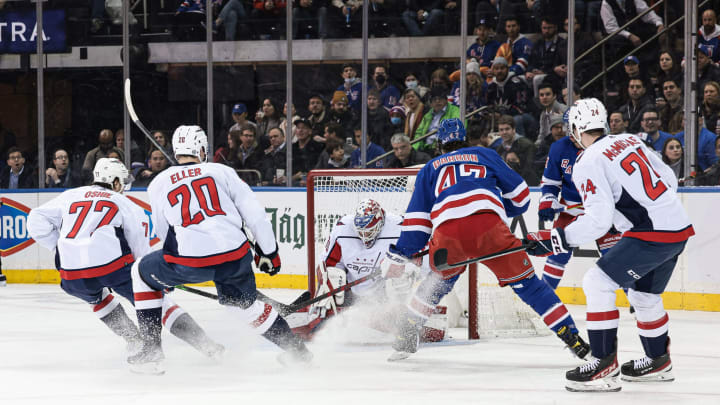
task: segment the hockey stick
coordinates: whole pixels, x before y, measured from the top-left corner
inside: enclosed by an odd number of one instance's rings
[[[444,249],[439,249],[434,255],[433,259],[438,256],[438,254],[442,255],[444,250],[445,260],[440,264],[435,264],[436,269],[439,271],[444,271],[452,268],[464,266],[470,264],[503,256],[520,251],[525,250],[526,248],[534,246],[535,241],[529,241],[517,247],[511,248],[488,255],[478,257],[466,260],[456,263],[446,263],[447,251]]]
[[[177,161],[166,152],[164,148],[159,145],[150,132],[143,124],[139,119],[134,109],[132,102],[130,89],[131,85],[129,77],[124,84],[124,94],[125,104],[132,121],[150,141],[166,158],[172,165],[177,165]]]
[[[284,316],[285,314],[295,312],[294,310],[289,312],[290,305],[285,304],[275,300],[271,298],[259,291],[257,291],[257,296],[261,301],[265,302],[275,308],[280,314]],[[218,295],[211,293],[195,288],[184,285],[176,285],[175,288],[198,295],[215,300],[218,300]]]

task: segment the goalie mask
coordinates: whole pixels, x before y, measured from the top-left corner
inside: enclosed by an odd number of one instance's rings
[[[115,158],[102,158],[97,161],[93,171],[93,182],[107,184],[114,190],[114,180],[118,179],[121,185],[121,190],[129,190],[133,179],[124,164],[119,160]]]
[[[371,248],[375,243],[377,238],[381,232],[384,225],[385,214],[384,211],[377,202],[371,199],[366,199],[361,201],[356,210],[354,221],[354,225],[357,232],[364,244],[366,248]]]
[[[592,130],[600,129],[608,133],[607,122],[607,112],[604,105],[596,98],[578,100],[569,110],[568,114],[570,135],[583,149],[588,147],[582,144],[581,139],[582,133]]]
[[[172,145],[175,156],[182,155],[198,157],[203,162],[207,161],[208,142],[207,137],[203,129],[196,125],[182,125],[175,130],[172,137]],[[206,154],[204,158],[201,155],[201,151]]]

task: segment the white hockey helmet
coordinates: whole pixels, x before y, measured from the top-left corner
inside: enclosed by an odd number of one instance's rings
[[[194,156],[199,158],[204,161],[207,161],[208,145],[207,136],[202,128],[196,125],[180,125],[174,132],[172,138],[172,145],[175,156],[181,155]],[[205,154],[205,158],[201,158],[201,149]]]
[[[377,238],[381,232],[384,225],[385,213],[377,201],[368,198],[361,201],[356,210],[354,220],[354,224],[356,231],[367,248],[371,248],[375,243]]]
[[[123,190],[129,190],[133,179],[126,167],[121,161],[115,158],[102,158],[97,161],[93,171],[94,179],[92,180],[96,183],[101,183],[110,185],[112,187],[115,179],[119,180]]]
[[[595,98],[577,100],[569,109],[569,132],[575,141],[584,148],[587,148],[580,141],[582,133],[591,130],[600,129],[607,132],[607,112],[605,107],[602,102]]]

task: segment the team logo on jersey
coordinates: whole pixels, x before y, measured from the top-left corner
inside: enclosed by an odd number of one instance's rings
[[[153,246],[161,240],[155,235],[154,229],[151,218],[152,211],[150,205],[139,199],[131,196],[130,195],[126,195],[132,202],[141,207],[144,211],[147,218],[147,222],[143,221],[143,226],[147,223],[147,227],[146,231],[149,236],[150,240],[150,245]]]
[[[31,209],[23,204],[5,197],[1,198],[2,204],[0,207],[0,255],[3,257],[13,254],[22,250],[35,242],[29,235],[27,231],[27,217]]]

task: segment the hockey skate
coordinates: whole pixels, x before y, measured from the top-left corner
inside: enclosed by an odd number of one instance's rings
[[[419,332],[410,318],[409,318],[396,336],[392,345],[395,352],[388,357],[388,362],[394,362],[406,359],[412,354],[417,352],[419,343]]]
[[[674,381],[674,376],[672,372],[672,365],[668,351],[664,355],[654,358],[645,357],[641,359],[632,360],[623,364],[621,368],[621,378],[623,381],[636,382],[669,382]]]
[[[158,344],[145,344],[139,353],[128,357],[127,360],[130,365],[130,371],[134,373],[140,374],[161,375],[165,373],[162,363],[164,356],[161,346]]]
[[[571,331],[567,326],[563,326],[557,333],[558,337],[566,343],[568,347],[577,358],[584,359],[589,354],[590,350],[590,346],[581,338],[579,334],[571,332]]]
[[[0,273],[0,287],[3,287],[7,285],[7,283],[6,276],[4,274]]]
[[[614,352],[603,359],[593,358],[583,365],[566,373],[566,390],[573,392],[611,392],[620,391],[622,388],[617,378],[620,372],[617,361],[617,352]]]

